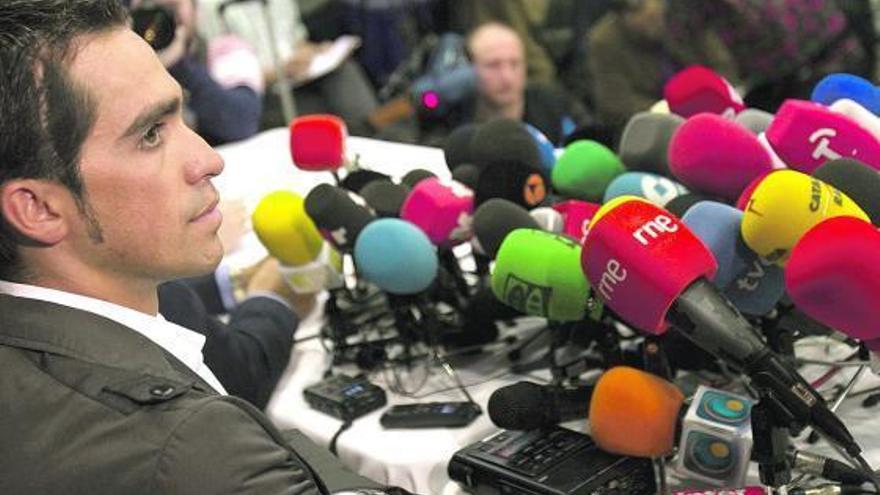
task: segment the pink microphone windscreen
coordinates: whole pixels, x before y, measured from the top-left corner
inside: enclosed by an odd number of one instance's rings
[[[877,323],[877,309],[880,304],[880,233],[871,223],[852,217],[836,217],[821,222],[806,233],[795,246],[785,269],[786,288],[793,302],[809,316],[854,338],[868,342],[875,341],[873,347],[880,347],[880,327]]]
[[[735,200],[751,181],[773,169],[771,158],[755,136],[740,124],[714,114],[700,114],[689,119],[681,125],[673,136],[668,149],[668,161],[672,174],[685,185],[695,190],[731,200]]]
[[[454,180],[444,180],[434,177],[419,181],[407,197],[401,208],[400,217],[418,226],[428,237],[435,246],[450,247],[468,240],[472,234],[472,216],[474,208],[474,193],[466,186]]]
[[[720,115],[730,119],[745,108],[742,98],[736,91],[729,82],[716,72],[704,66],[695,65],[687,68],[674,75],[666,84],[664,88],[664,98],[668,103],[671,112],[686,118],[701,113],[711,113]]]
[[[338,117],[327,114],[317,114],[298,117],[292,120],[289,127],[290,133],[290,152],[294,165],[303,170],[310,171],[334,171],[345,164],[345,143],[347,136],[347,130],[344,122]]]
[[[554,204],[551,207],[563,216],[563,228],[562,233],[579,242],[583,240],[589,226],[590,221],[595,213],[600,209],[600,205],[589,202],[577,200],[569,200]]]
[[[666,210],[642,200],[628,200],[620,203],[593,222],[584,242],[582,253],[582,268],[594,290],[616,314],[637,328],[653,334],[662,334],[667,328],[666,315],[673,302],[689,285],[701,277],[712,278],[717,270],[717,264],[710,251],[680,220]]]
[[[853,119],[845,115],[835,112],[820,104],[801,100],[786,100],[780,108],[766,133],[767,140],[782,160],[791,168],[810,174],[817,168],[829,160],[845,157],[858,159],[876,169],[880,169],[880,141]]]

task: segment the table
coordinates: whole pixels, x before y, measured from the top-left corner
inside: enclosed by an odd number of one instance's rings
[[[384,430],[379,423],[380,410],[358,419],[338,440],[338,452],[342,461],[361,474],[379,482],[398,485],[418,493],[452,495],[464,492],[446,476],[446,464],[453,452],[466,445],[497,431],[485,414],[464,429]],[[274,129],[243,142],[218,148],[226,163],[225,172],[214,181],[224,198],[243,200],[250,212],[266,192],[286,188],[304,196],[315,184],[333,181],[330,173],[301,172],[292,165],[288,149],[288,129]],[[279,428],[298,428],[319,444],[327,445],[342,422],[309,408],[302,397],[302,389],[320,380],[329,363],[330,357],[316,340],[296,344],[290,362],[267,408],[268,415]],[[367,167],[399,178],[412,168],[423,168],[445,178],[451,176],[438,149],[349,137],[348,148]],[[523,378],[512,375],[496,376],[506,367],[502,351],[481,359],[461,362],[461,373],[466,384],[477,382],[491,375],[493,380],[467,387],[484,411],[489,395],[497,388]],[[880,464],[880,408],[863,409],[859,400],[849,400],[841,408],[842,416],[866,452],[866,459],[875,466]],[[265,255],[265,250],[252,234],[246,237],[237,252],[229,254],[228,259],[244,258],[254,260]],[[316,333],[321,326],[320,311],[316,311],[303,321],[297,333],[298,338]],[[453,386],[452,380],[438,371],[431,376],[427,386],[435,390]],[[463,400],[462,394],[455,389],[426,397],[430,401]],[[814,346],[811,356],[825,356],[828,339],[808,341],[803,345]],[[879,384],[880,380],[869,373],[857,389]],[[804,373],[809,380],[816,377],[827,368],[813,366]],[[825,455],[833,455],[831,447],[814,445],[808,450]],[[389,393],[389,404],[403,403],[412,400]],[[834,379],[831,383],[844,383],[853,374],[851,370]],[[752,469],[751,483],[757,483],[757,469]],[[828,348],[832,355],[846,350]],[[580,422],[572,426],[583,429],[586,422]],[[385,386],[380,376],[378,383]]]

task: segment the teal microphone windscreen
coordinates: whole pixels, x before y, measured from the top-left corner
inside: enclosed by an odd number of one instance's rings
[[[662,207],[675,198],[688,192],[687,188],[679,183],[661,175],[643,172],[626,172],[614,178],[606,188],[603,199],[603,203],[607,203],[613,199],[622,196],[634,196],[642,198]]]
[[[390,218],[374,220],[363,229],[357,239],[354,250],[355,262],[360,275],[380,288],[392,294],[403,295],[417,294],[427,289],[435,280],[438,270],[438,257],[434,246],[423,231],[412,223],[402,220]]]

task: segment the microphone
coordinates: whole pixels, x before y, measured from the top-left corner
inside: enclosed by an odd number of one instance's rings
[[[666,176],[670,175],[668,160],[668,146],[676,130],[684,123],[685,119],[677,115],[640,112],[631,117],[623,130],[618,148],[618,153],[622,162],[628,170],[649,172]]]
[[[502,387],[494,391],[490,396],[487,407],[490,419],[499,428],[515,430],[531,430],[551,427],[563,422],[585,419],[588,415],[594,386],[581,386],[574,388],[567,388],[556,385],[540,385],[525,381],[520,381],[514,384]]]
[[[854,201],[868,216],[875,226],[880,226],[880,173],[861,162],[853,159],[838,159],[827,162],[812,173],[813,177],[838,189]]]
[[[767,140],[779,156],[789,167],[809,174],[827,160],[845,157],[862,160],[873,168],[880,169],[880,141],[851,118],[833,111],[822,105],[808,101],[790,99],[785,101],[779,109],[771,125],[766,132]]]
[[[745,108],[742,98],[727,80],[714,71],[704,66],[694,65],[683,70],[675,75],[665,84],[663,94],[671,112],[686,118],[702,113],[716,114],[731,119]]]
[[[768,175],[757,186],[751,196],[745,209],[742,224],[742,237],[746,244],[758,255],[770,261],[784,266],[790,251],[804,233],[824,219],[839,216],[851,216],[868,221],[867,215],[848,197],[838,190],[814,178],[793,170],[779,170]]]
[[[757,136],[766,131],[775,116],[773,114],[759,109],[751,108],[746,108],[735,116],[734,121],[744,127]]]
[[[772,352],[757,335],[754,329],[706,279],[714,276],[717,266],[711,254],[688,228],[666,211],[644,201],[630,200],[617,205],[593,223],[584,243],[582,264],[587,277],[598,295],[618,315],[638,328],[653,334],[663,334],[670,324],[705,350],[729,363],[734,368],[747,374],[757,389],[772,394],[774,404],[784,408],[792,421],[788,426],[800,427],[808,422],[855,456],[861,451],[841,421],[828,409],[823,400],[800,375]]]
[[[307,171],[327,171],[334,172],[346,163],[346,153],[345,144],[348,134],[344,121],[338,117],[328,114],[317,114],[298,117],[292,120],[289,126],[290,134],[290,150],[292,161],[297,168]]]
[[[802,237],[795,247],[785,271],[785,281],[788,292],[795,305],[811,317],[849,336],[864,341],[871,350],[880,351],[880,334],[876,322],[877,295],[880,288],[880,271],[875,259],[880,251],[880,232],[868,222],[852,217],[839,217],[826,220],[814,227]]]
[[[563,217],[564,224],[562,233],[580,242],[585,236],[592,218],[601,209],[599,204],[576,200],[567,200],[562,202],[552,205],[553,209],[561,213]]]
[[[472,163],[471,142],[479,126],[473,123],[467,123],[456,128],[448,135],[443,145],[443,151],[446,164],[450,171],[454,171],[459,165]]]
[[[713,282],[741,313],[758,316],[765,315],[774,309],[784,293],[784,283],[783,272],[781,268],[759,257],[745,245],[741,238],[741,227],[743,212],[731,206],[716,202],[707,201],[696,204],[685,213],[682,220],[700,239],[712,253],[719,267]]]
[[[484,254],[494,259],[502,243],[507,235],[514,230],[522,228],[539,230],[540,226],[527,210],[512,202],[501,198],[493,198],[480,205],[474,214],[473,221],[474,236]]]
[[[524,124],[527,130],[534,140],[539,152],[540,160],[540,166],[544,173],[549,175],[552,171],[555,165],[556,159],[556,155],[554,146],[546,136],[537,128],[525,122]]]
[[[474,190],[479,182],[480,170],[474,165],[467,163],[463,163],[455,167],[452,172],[452,179],[461,183]]]
[[[848,99],[840,99],[828,107],[832,111],[848,117],[860,125],[864,129],[868,131],[875,139],[880,139],[880,117],[872,113],[855,101]]]
[[[670,453],[675,445],[677,423],[684,400],[684,395],[675,385],[655,375],[633,368],[622,366],[605,371],[595,385],[589,409],[590,436],[602,450],[616,454],[640,457],[659,457]]]
[[[714,114],[700,114],[689,119],[681,125],[669,144],[669,163],[672,174],[686,186],[693,189],[732,200],[736,199],[742,191],[755,177],[772,170],[773,166],[770,157],[753,134],[738,124]]]
[[[310,191],[304,201],[305,210],[320,230],[325,239],[342,252],[351,252],[355,242],[362,229],[376,218],[366,207],[357,203],[353,200],[354,194],[337,187],[327,184],[319,184]]]
[[[359,194],[365,201],[376,213],[379,217],[388,218],[395,218],[399,217],[402,206],[410,193],[410,189],[404,186],[394,183],[389,180],[373,180],[360,189]]]
[[[488,165],[480,169],[479,176],[474,192],[475,196],[474,201],[477,206],[492,198],[504,198],[525,208],[532,208],[537,206],[545,200],[547,193],[547,185],[539,170],[530,165],[518,162],[504,163],[500,162]]]
[[[417,227],[409,222],[398,219],[385,218],[373,221],[362,230],[354,247],[354,258],[360,275],[386,292],[396,295],[413,295],[427,290],[437,277],[439,263],[435,249],[426,235]]]
[[[401,184],[411,189],[415,187],[418,183],[425,179],[437,177],[434,173],[423,169],[413,169],[405,174],[401,179]]]
[[[267,195],[259,202],[252,215],[252,222],[256,235],[272,256],[278,259],[281,265],[279,271],[293,291],[300,294],[315,293],[323,290],[343,287],[342,261],[337,252],[324,243],[317,229],[305,212],[303,199],[297,194],[286,191],[277,191]]]
[[[435,177],[425,179],[417,183],[405,200],[400,210],[400,218],[410,222],[422,229],[434,245],[442,247],[452,247],[469,239],[472,235],[472,216],[474,205],[474,193],[463,184],[450,180],[441,180]]]
[[[874,114],[880,114],[880,95],[872,82],[856,75],[844,73],[835,73],[826,76],[815,85],[810,99],[814,102],[829,106],[842,99],[852,100]]]
[[[625,172],[612,180],[606,188],[603,199],[603,203],[624,195],[640,197],[660,206],[664,206],[673,199],[689,191],[680,184],[663,176],[644,172]]]
[[[623,164],[613,151],[598,142],[587,140],[577,140],[567,146],[559,157],[552,172],[551,180],[554,188],[558,193],[568,198],[596,202],[601,201],[604,192],[610,182],[617,176],[625,172]]]
[[[565,222],[561,213],[551,207],[538,207],[527,213],[537,222],[539,229],[553,233],[562,233],[565,225]]]
[[[712,200],[710,197],[697,193],[690,192],[676,197],[669,201],[664,207],[668,211],[680,218],[694,205],[702,201],[708,201]]]
[[[529,168],[536,172],[540,172],[541,159],[537,144],[532,136],[521,122],[511,119],[502,118],[489,121],[479,127],[474,134],[471,141],[471,147],[472,164],[476,166],[482,171],[491,166],[515,166],[519,168]]]
[[[507,235],[497,252],[494,269],[491,276],[491,287],[497,298],[506,304],[529,316],[537,316],[560,322],[582,320],[587,312],[590,293],[589,284],[578,268],[582,247],[567,237],[538,230],[526,229],[517,229]]]
[[[391,176],[370,170],[362,169],[358,169],[350,172],[337,184],[344,189],[359,194],[362,189],[371,182],[380,180],[391,181]]]

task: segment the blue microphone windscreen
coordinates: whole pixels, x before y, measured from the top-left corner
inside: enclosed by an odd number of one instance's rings
[[[747,268],[736,276],[723,290],[724,295],[744,314],[758,316],[765,315],[771,311],[782,297],[785,291],[784,276],[784,270],[777,265],[763,260],[739,238],[737,245],[738,258],[745,261]]]
[[[713,281],[716,285],[738,310],[745,314],[758,316],[767,314],[773,309],[784,293],[783,269],[762,259],[746,245],[741,236],[742,211],[728,205],[711,201],[701,201],[692,206],[684,215],[682,219],[713,253],[718,264],[718,270]]]
[[[855,75],[843,73],[835,73],[825,77],[814,87],[811,97],[812,101],[826,105],[830,105],[839,99],[849,99],[854,101],[875,114],[880,115],[880,96],[877,89],[870,81]]]
[[[743,215],[742,211],[728,205],[712,201],[702,201],[692,206],[682,217],[683,221],[713,254],[718,265],[718,270],[713,280],[716,286],[722,289],[726,287],[742,272],[747,268],[746,261],[740,258],[737,248],[737,243],[740,238],[740,231]]]
[[[359,274],[380,288],[392,294],[405,295],[417,294],[428,288],[437,276],[438,268],[438,258],[435,248],[424,232],[412,223],[398,219],[386,218],[373,221],[363,229],[357,239],[354,251],[354,257]]]
[[[672,199],[688,192],[684,186],[666,177],[656,174],[641,172],[626,172],[614,178],[605,190],[603,202],[607,202],[620,196],[631,195],[643,198],[663,208]]]
[[[556,156],[554,146],[546,136],[540,130],[529,124],[525,123],[526,128],[536,142],[540,156],[540,163],[541,167],[548,176],[552,171],[556,162]]]

